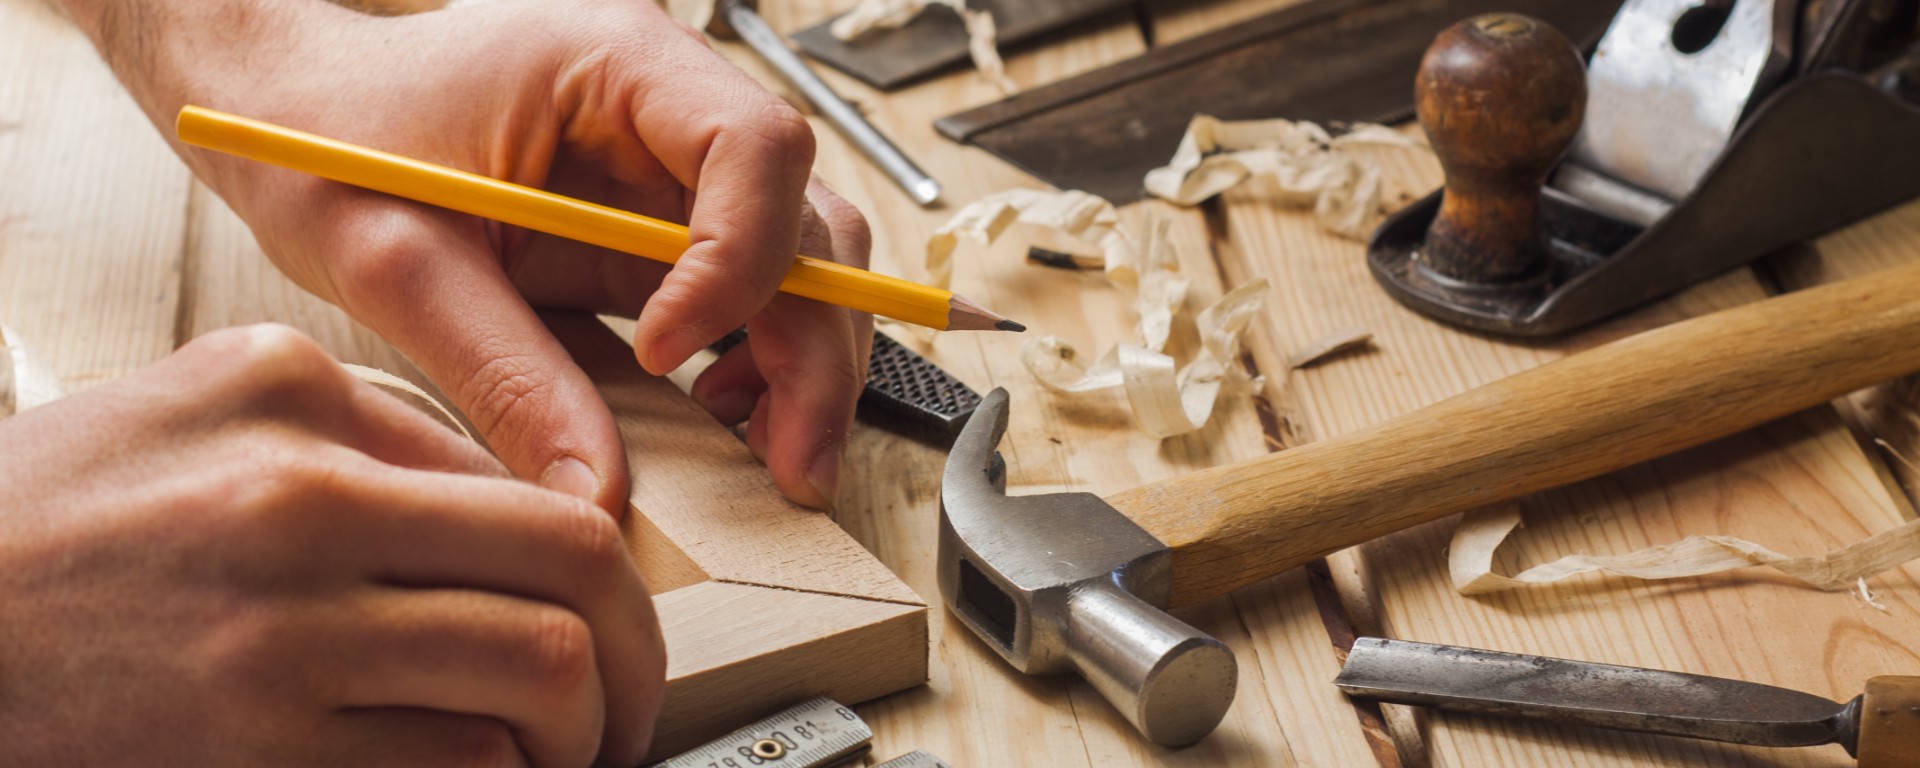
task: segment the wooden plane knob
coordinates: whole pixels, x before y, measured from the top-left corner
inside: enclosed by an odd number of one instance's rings
[[[1425,53],[1416,81],[1417,115],[1444,169],[1446,186],[1440,210],[1426,237],[1422,255],[1428,269],[1455,280],[1481,284],[1520,282],[1541,274],[1547,260],[1539,219],[1539,192],[1551,168],[1570,145],[1582,123],[1586,98],[1584,65],[1579,53],[1563,34],[1542,21],[1518,14],[1500,13],[1473,17],[1444,30]]]

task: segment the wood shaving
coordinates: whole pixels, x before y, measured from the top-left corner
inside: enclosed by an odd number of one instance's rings
[[[1263,306],[1268,287],[1264,279],[1238,287],[1201,312],[1195,321],[1203,341],[1202,350],[1182,369],[1172,355],[1132,343],[1120,343],[1101,356],[1091,367],[1084,367],[1073,344],[1056,336],[1042,336],[1023,343],[1020,354],[1023,365],[1045,387],[1057,393],[1074,395],[1120,389],[1125,395],[1137,427],[1151,438],[1163,439],[1198,430],[1205,425],[1223,393],[1257,390],[1261,382],[1236,364],[1242,336],[1253,315]]]
[[[1355,327],[1340,330],[1320,338],[1292,356],[1288,362],[1289,369],[1299,369],[1312,365],[1332,356],[1348,350],[1369,346],[1372,338],[1371,332],[1362,328]]]
[[[1109,283],[1130,297],[1135,320],[1135,339],[1113,346],[1090,365],[1071,342],[1052,335],[1026,339],[1021,348],[1021,363],[1044,387],[1061,394],[1075,395],[1119,389],[1125,394],[1136,424],[1151,437],[1164,438],[1199,430],[1206,423],[1223,392],[1254,391],[1262,382],[1236,363],[1245,330],[1264,303],[1268,287],[1263,279],[1232,290],[1194,318],[1202,346],[1183,368],[1166,349],[1177,317],[1184,313],[1192,283],[1182,275],[1166,221],[1150,220],[1143,236],[1136,240],[1117,227],[1118,213],[1108,201],[1081,191],[1010,190],[989,196],[962,208],[928,240],[925,266],[935,285],[946,288],[951,282],[951,256],[962,237],[989,246],[1017,222],[1075,245],[1058,259],[1101,268]]]
[[[946,6],[960,16],[968,35],[968,50],[975,69],[1004,93],[1011,94],[1018,91],[1018,85],[1006,74],[1004,62],[997,49],[997,28],[991,12],[969,9],[965,0],[863,0],[829,25],[829,32],[840,41],[853,41],[875,30],[897,29],[913,21],[927,8],[936,5]]]
[[[1884,613],[1891,613],[1890,608],[1883,603],[1877,600],[1869,590],[1864,577],[1856,580],[1857,591],[1858,595],[1865,604],[1878,610]]]
[[[1691,536],[1675,542],[1620,555],[1602,556],[1576,554],[1530,568],[1512,577],[1493,573],[1492,562],[1496,549],[1521,522],[1518,505],[1508,504],[1467,513],[1455,530],[1448,552],[1450,573],[1456,590],[1465,595],[1484,594],[1555,582],[1596,571],[1649,581],[1706,575],[1750,567],[1767,567],[1799,582],[1824,591],[1849,591],[1867,578],[1920,558],[1920,520],[1911,521],[1835,550],[1812,556],[1787,556],[1752,542],[1725,536]]]
[[[349,363],[340,363],[346,370],[358,379],[387,391],[391,395],[415,408],[445,426],[470,440],[474,439],[472,433],[447,405],[410,381],[381,369]]]
[[[1195,115],[1168,166],[1149,171],[1143,182],[1149,194],[1185,206],[1193,206],[1231,189],[1283,205],[1310,207],[1324,229],[1346,237],[1363,241],[1385,216],[1380,166],[1369,159],[1344,151],[1348,146],[1371,145],[1424,148],[1424,142],[1382,125],[1360,124],[1338,138],[1312,122],[1283,120],[1222,121],[1209,115]]]
[[[1112,204],[1099,197],[1080,191],[1055,192],[1018,189],[992,194],[965,206],[935,232],[926,245],[925,266],[931,284],[945,289],[951,284],[951,256],[962,236],[984,246],[994,243],[1010,225],[1019,222],[1055,233],[1073,242],[1083,253],[1094,253],[1110,271],[1116,265],[1131,265],[1135,260],[1133,242],[1117,226],[1118,216]]]
[[[60,398],[64,393],[58,376],[44,365],[31,353],[18,334],[9,328],[0,325],[0,417],[34,408]]]

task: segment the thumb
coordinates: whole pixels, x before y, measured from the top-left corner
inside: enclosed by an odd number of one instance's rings
[[[363,227],[365,243],[334,262],[346,266],[334,278],[346,309],[398,348],[453,398],[491,448],[515,475],[553,490],[588,499],[617,517],[625,513],[629,479],[624,449],[610,411],[592,383],[515,288],[488,247],[478,221],[432,212],[398,209],[380,225]]]

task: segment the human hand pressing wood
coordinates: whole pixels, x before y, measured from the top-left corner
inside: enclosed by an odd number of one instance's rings
[[[11,765],[379,766],[636,764],[646,751],[663,689],[664,649],[650,599],[614,519],[584,500],[517,481],[483,449],[348,373],[311,341],[284,326],[256,326],[208,333],[150,369],[0,421],[0,764]]]
[[[373,328],[420,366],[471,419],[487,442],[516,474],[624,513],[629,471],[612,417],[589,381],[535,316],[535,306],[638,317],[634,354],[649,371],[663,374],[744,323],[753,341],[732,351],[695,383],[694,394],[719,420],[749,423],[748,436],[784,494],[803,505],[829,507],[837,491],[839,461],[864,376],[871,329],[869,316],[774,292],[797,253],[865,267],[869,238],[860,213],[809,177],[815,142],[806,121],[650,3],[625,0],[508,0],[410,16],[374,17],[315,0],[209,4],[194,0],[61,0],[184,159],[249,225],[267,254],[292,280]],[[188,102],[690,225],[693,245],[673,267],[182,145],[171,138],[174,116]]]

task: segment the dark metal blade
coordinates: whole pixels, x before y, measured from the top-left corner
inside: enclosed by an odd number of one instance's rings
[[[1084,190],[1121,205],[1141,198],[1144,173],[1169,161],[1192,116],[1202,113],[1225,119],[1286,118],[1323,122],[1396,122],[1412,116],[1414,78],[1422,55],[1436,34],[1451,24],[1482,12],[1519,12],[1545,20],[1579,44],[1598,39],[1620,5],[1619,0],[1308,0],[1224,29],[1150,51],[1142,56],[937,121],[935,128],[950,139],[979,146],[1059,188]]]
[[[1395,703],[1429,705],[1446,709],[1506,716],[1522,716],[1558,722],[1761,746],[1809,746],[1853,740],[1844,705],[1813,695],[1762,684],[1681,673],[1376,638],[1362,638],[1356,642],[1335,684],[1349,695]]]

